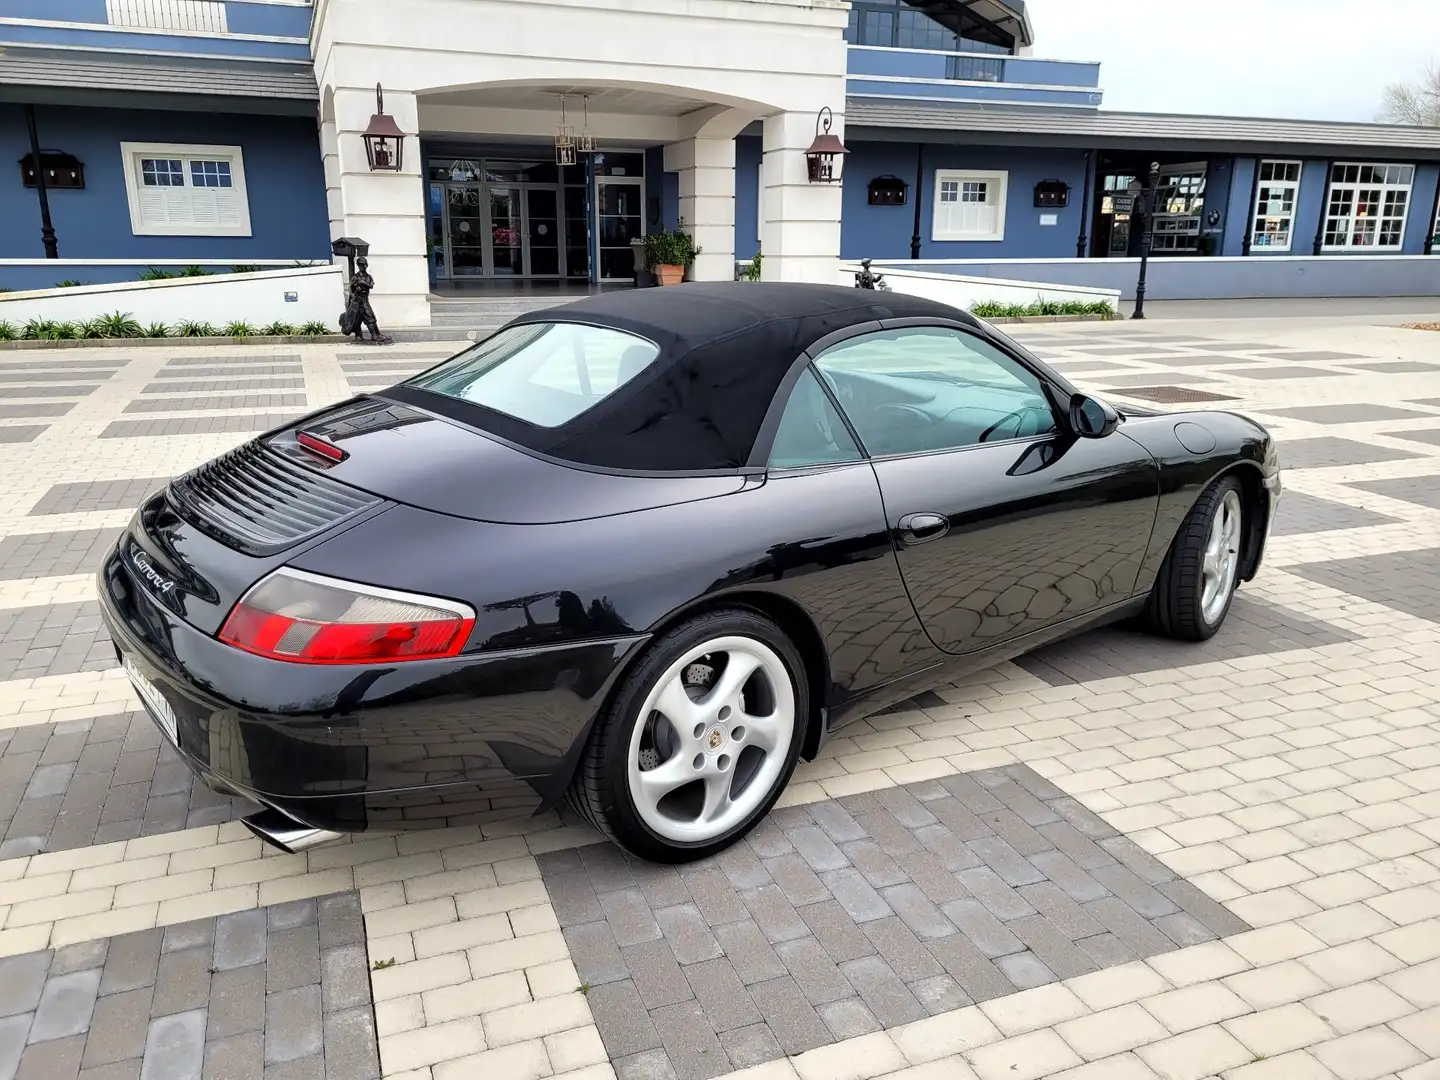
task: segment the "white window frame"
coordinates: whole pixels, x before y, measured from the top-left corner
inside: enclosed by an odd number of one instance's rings
[[[1334,194],[1338,189],[1352,192],[1351,213],[1345,230],[1347,242],[1339,244],[1322,243],[1322,251],[1332,253],[1401,254],[1404,248],[1405,236],[1414,193],[1415,168],[1413,164],[1398,162],[1336,162],[1331,165],[1324,194],[1324,219],[1323,230],[1326,237],[1331,233],[1330,223],[1334,216],[1330,212]],[[1379,228],[1376,233],[1377,243],[1359,246],[1348,241],[1354,238],[1356,220],[1354,195],[1363,190],[1380,192],[1382,208],[1387,193],[1405,191],[1405,209],[1399,220],[1399,243],[1394,245],[1378,244]],[[1410,180],[1406,184],[1334,180],[1335,170],[1349,167],[1386,169],[1392,167],[1410,169]],[[1388,220],[1383,213],[1378,221]]]
[[[1259,159],[1256,163],[1257,174],[1255,199],[1250,218],[1250,250],[1277,253],[1289,253],[1293,248],[1300,189],[1304,171],[1304,161],[1285,159]],[[1291,209],[1288,215],[1261,214],[1262,196],[1266,190],[1289,190]],[[1269,236],[1258,229],[1258,222],[1262,216],[1268,219],[1288,219],[1285,245],[1262,243],[1262,237]],[[1288,167],[1295,166],[1295,180],[1276,180],[1266,181],[1258,177],[1265,165]]]
[[[932,204],[932,241],[1002,242],[1005,238],[1008,195],[1008,171],[997,171],[958,169],[940,169],[935,171]],[[942,204],[943,185],[947,183],[961,184],[978,181],[992,185],[998,194],[995,201],[996,211],[996,228],[988,232],[972,232],[945,229],[941,223],[941,214]]]
[[[252,232],[242,148],[238,146],[187,144],[167,144],[122,142],[120,146],[132,231],[137,236],[250,237]],[[239,209],[239,221],[233,224],[150,224],[143,221],[140,201],[142,190],[140,163],[145,158],[181,159],[186,188],[190,187],[190,160],[229,161],[232,184]]]

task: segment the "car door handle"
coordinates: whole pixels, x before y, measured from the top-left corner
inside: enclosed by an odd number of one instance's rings
[[[903,516],[898,523],[901,542],[908,545],[915,545],[938,539],[948,533],[949,523],[944,516],[933,513],[914,513]]]

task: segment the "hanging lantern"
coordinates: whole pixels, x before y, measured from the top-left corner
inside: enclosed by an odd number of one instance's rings
[[[594,154],[596,147],[595,138],[591,130],[588,115],[588,95],[582,99],[584,108],[583,125],[576,141],[578,151],[582,154]]]
[[[555,158],[557,165],[568,166],[576,164],[577,157],[575,139],[567,121],[566,106],[566,97],[561,96],[561,120],[556,132],[555,141]]]
[[[805,154],[807,162],[809,180],[813,183],[829,183],[840,179],[835,173],[835,160],[838,155],[843,155],[849,152],[838,137],[831,133],[833,115],[830,107],[824,107],[817,116],[816,137]]]
[[[383,88],[377,83],[377,112],[372,117],[362,136],[365,145],[369,169],[373,171],[398,172],[402,171],[404,134],[396,124],[393,118],[383,111]]]

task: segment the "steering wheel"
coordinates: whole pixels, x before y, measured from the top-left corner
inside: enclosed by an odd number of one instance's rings
[[[1040,411],[1040,407],[1032,403],[1028,403],[1007,414],[985,429],[979,437],[978,442],[982,443],[987,442],[993,433],[1011,420],[1022,421],[1029,412]],[[1019,425],[1017,422],[1016,436],[1018,439],[1020,432]]]

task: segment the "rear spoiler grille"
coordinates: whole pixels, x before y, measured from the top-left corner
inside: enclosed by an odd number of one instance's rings
[[[292,462],[255,440],[224,454],[170,483],[169,499],[179,516],[226,545],[253,555],[268,555],[292,547],[378,505],[381,501],[370,494],[342,484]]]

